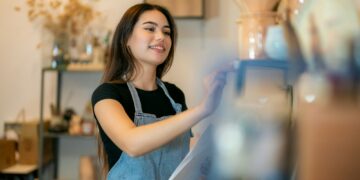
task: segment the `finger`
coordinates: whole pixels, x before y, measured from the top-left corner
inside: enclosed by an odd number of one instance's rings
[[[217,81],[218,80],[226,81],[227,77],[227,74],[229,73],[225,72],[220,72],[216,73],[216,76],[214,77]]]
[[[217,81],[226,82],[227,78],[227,76],[225,75],[220,75],[216,76],[214,80]]]
[[[217,94],[220,90],[220,93],[222,89],[224,89],[226,82],[225,80],[216,80],[212,82],[211,81],[211,85],[210,83],[208,87],[208,92],[212,94]]]
[[[222,73],[226,73],[235,72],[236,70],[236,66],[237,68],[236,63],[238,62],[234,61],[230,61],[232,62],[228,62],[222,65],[218,68],[218,72]]]

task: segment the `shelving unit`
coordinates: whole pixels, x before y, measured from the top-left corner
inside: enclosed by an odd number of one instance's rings
[[[289,70],[289,64],[287,61],[273,60],[268,59],[258,60],[253,60],[241,59],[243,60],[239,60],[237,74],[236,76],[239,77],[236,83],[236,88],[239,92],[240,91],[242,90],[244,85],[245,85],[246,75],[246,70],[249,68],[265,68],[276,69],[283,72],[284,74],[284,86],[287,86],[292,83],[288,81],[290,81],[288,78],[289,73],[288,68]]]
[[[57,112],[61,112],[62,84],[63,78],[63,74],[68,72],[85,73],[97,73],[102,71],[102,69],[93,68],[89,69],[77,69],[73,70],[61,69],[47,68],[43,68],[41,74],[41,79],[40,102],[40,114],[39,133],[38,131],[39,137],[38,165],[38,175],[40,180],[44,180],[43,176],[45,167],[53,163],[54,165],[54,179],[58,179],[59,151],[59,138],[74,138],[78,139],[91,138],[95,137],[91,135],[72,135],[65,133],[60,133],[44,132],[44,104],[45,96],[44,98],[45,86],[45,77],[48,72],[53,72],[57,74],[56,91],[56,96],[55,103]],[[47,164],[42,163],[44,158],[44,138],[52,138],[53,146],[53,160]]]

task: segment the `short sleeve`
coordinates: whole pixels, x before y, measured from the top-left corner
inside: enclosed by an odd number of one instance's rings
[[[105,83],[103,84],[102,84],[96,88],[92,95],[92,106],[94,107],[96,103],[104,99],[111,99],[118,100],[120,98],[118,93],[117,92],[116,87],[109,83]]]

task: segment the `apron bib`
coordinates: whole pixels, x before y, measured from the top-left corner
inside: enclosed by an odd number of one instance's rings
[[[108,180],[145,180],[143,179],[152,180],[167,180],[189,151],[189,146],[191,134],[191,131],[188,131],[158,149],[139,157],[131,157],[123,151],[118,160],[110,170],[107,177]],[[166,116],[158,118],[153,114],[143,113],[140,100],[137,92],[133,84],[127,82],[135,107],[135,113],[134,122],[137,126],[141,126],[163,120],[170,116]],[[159,79],[157,79],[157,83],[160,88],[162,88],[165,94],[169,99],[176,113],[180,113],[182,108],[181,104],[176,103],[170,96],[163,82]]]

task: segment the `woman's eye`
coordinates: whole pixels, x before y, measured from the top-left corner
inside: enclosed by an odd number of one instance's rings
[[[153,32],[155,31],[155,28],[151,27],[147,28],[144,29],[151,32]]]
[[[171,34],[171,32],[170,31],[166,31],[162,33],[165,33],[163,34],[170,36]]]

